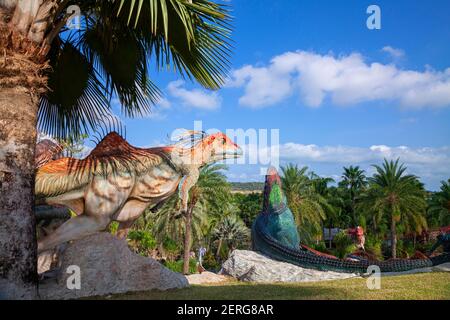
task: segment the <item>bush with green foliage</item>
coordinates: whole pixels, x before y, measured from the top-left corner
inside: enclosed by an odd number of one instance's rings
[[[165,238],[163,241],[163,246],[164,250],[165,250],[172,253],[178,252],[180,249],[179,245],[174,240],[169,237],[165,237]]]
[[[409,258],[414,255],[416,250],[415,249],[413,244],[411,241],[403,240],[398,240],[397,245],[398,257],[401,258]]]
[[[349,235],[346,234],[345,231],[341,231],[335,236],[334,240],[336,247],[335,251],[335,255],[340,258],[344,258],[349,254],[350,254],[355,251],[357,247],[356,246],[353,242]]]
[[[217,271],[221,268],[221,264],[217,261],[214,255],[214,254],[208,252],[203,258],[202,264],[205,269],[213,271]]]
[[[183,260],[171,261],[167,260],[163,263],[165,267],[166,267],[172,271],[180,273],[184,272],[183,271]],[[189,264],[189,273],[192,274],[197,273],[197,260],[195,259],[190,259]]]
[[[131,230],[128,235],[128,239],[131,240],[131,246],[140,254],[144,256],[148,256],[149,252],[150,251],[156,248],[157,245],[156,240],[152,234],[150,232],[142,230]]]
[[[436,240],[430,240],[432,241],[425,242],[421,242],[416,244],[416,250],[421,252],[424,253],[428,253],[431,249],[434,244],[435,244]],[[438,247],[435,252],[437,253],[442,252],[442,245],[439,249]]]
[[[326,246],[324,241],[319,241],[321,242],[311,244],[310,247],[315,250],[325,253],[329,252],[328,251],[328,248]]]
[[[369,235],[366,235],[365,248],[366,252],[374,256],[379,260],[383,260],[383,253],[382,248],[383,240],[371,234],[367,234]]]
[[[119,224],[118,222],[114,221],[112,222],[111,222],[108,228],[110,233],[113,235],[116,235],[118,230]]]

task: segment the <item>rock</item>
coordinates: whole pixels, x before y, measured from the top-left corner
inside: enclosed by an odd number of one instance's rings
[[[438,272],[450,272],[450,263],[445,263],[443,264],[442,264],[432,267],[433,271]]]
[[[59,257],[59,263],[60,267],[55,279],[47,279],[40,284],[39,288],[41,299],[70,299],[94,296],[99,296],[137,291],[164,290],[187,287],[189,283],[185,276],[171,271],[153,259],[137,255],[130,250],[126,242],[115,237],[105,232],[95,234],[73,242],[69,244]],[[75,284],[73,266],[80,268],[80,289],[68,289],[67,284]]]
[[[257,252],[244,250],[234,250],[227,261],[222,266],[221,274],[232,276],[242,281],[263,282],[307,282],[328,280],[343,279],[358,277],[360,276],[356,274],[332,272],[333,271],[321,271],[299,267],[292,264],[271,259]]]
[[[343,273],[328,271],[321,271],[299,267],[292,264],[271,259],[257,252],[241,250],[235,250],[223,265],[220,274],[229,275],[242,281],[265,282],[305,282],[329,280],[352,278],[360,276],[357,274]],[[450,263],[441,264],[441,265],[425,268],[415,269],[402,272],[394,272],[382,273],[382,276],[395,276],[422,273],[435,272],[450,272]]]
[[[218,274],[206,271],[203,272],[198,274],[196,274],[188,275],[187,277],[189,284],[202,284],[219,283],[226,282],[230,281],[230,277],[228,276]]]

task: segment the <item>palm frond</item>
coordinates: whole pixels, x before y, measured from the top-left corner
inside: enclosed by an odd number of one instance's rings
[[[69,133],[85,133],[103,123],[106,118],[112,115],[108,99],[105,95],[106,90],[100,80],[96,71],[81,52],[74,47],[70,42],[65,42],[62,46],[55,49],[51,52],[50,63],[52,69],[48,76],[48,83],[49,91],[40,101],[38,117],[38,123],[42,131],[54,136],[63,138],[67,137]]]

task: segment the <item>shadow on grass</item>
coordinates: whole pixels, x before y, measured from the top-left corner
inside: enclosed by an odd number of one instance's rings
[[[407,275],[381,278],[381,290],[369,290],[365,279],[357,278],[351,279],[304,283],[248,283],[233,281],[219,284],[201,285],[193,285],[188,288],[164,291],[151,291],[127,293],[93,298],[98,299],[174,300],[273,300],[347,300],[358,299],[362,300],[393,299],[446,299],[450,299],[450,273],[429,273],[425,274]]]
[[[287,299],[291,300],[300,299],[331,299],[342,298],[342,292],[339,288],[310,286],[293,286],[282,284],[228,284],[226,285],[200,286],[194,285],[188,288],[164,291],[149,291],[133,293],[120,294],[101,298],[111,299],[162,300],[250,300],[254,299],[263,300],[271,300],[278,299],[283,300]]]

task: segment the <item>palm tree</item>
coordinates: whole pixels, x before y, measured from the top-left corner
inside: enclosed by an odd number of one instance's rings
[[[282,178],[281,176],[283,190],[286,196],[289,206],[293,213],[297,222],[301,236],[307,240],[305,241],[311,241],[316,235],[321,234],[322,224],[326,217],[326,211],[332,209],[325,198],[316,191],[313,181],[307,176],[307,167],[299,168],[297,165],[289,164],[285,167],[281,167],[282,173]]]
[[[222,171],[227,169],[226,165],[218,164],[211,164],[202,168],[197,184],[190,190],[187,212],[185,214],[185,233],[183,263],[183,273],[188,275],[189,269],[189,262],[191,243],[191,229],[193,209],[200,204],[204,210],[209,210],[217,212],[224,197],[228,197],[230,193],[230,187]]]
[[[154,214],[150,214],[153,221],[152,231],[159,243],[163,243],[167,237],[175,241],[175,243],[182,244],[185,238],[186,221],[179,214],[180,205],[179,203],[178,194],[170,197],[160,210],[159,210]],[[191,236],[196,242],[202,239],[204,235],[204,230],[209,224],[207,210],[202,205],[202,203],[197,203],[191,212],[191,217],[190,221],[191,225]]]
[[[331,249],[332,245],[332,228],[341,228],[343,229],[350,225],[351,218],[344,209],[345,209],[345,199],[342,188],[338,187],[328,187],[325,195],[328,203],[332,209],[326,213],[326,218],[325,225],[327,225],[329,229],[328,232],[329,243],[328,244]]]
[[[359,168],[359,166],[352,166],[348,167],[344,167],[344,171],[342,175],[342,179],[340,185],[344,187],[348,190],[350,201],[350,208],[353,219],[354,226],[357,226],[359,224],[359,220],[357,216],[356,209],[356,205],[357,199],[361,192],[365,187],[367,183],[366,178],[364,171]]]
[[[0,266],[0,286],[6,290],[11,297],[34,297],[36,293],[36,254],[35,225],[33,213],[34,168],[33,161],[37,131],[36,124],[46,133],[63,138],[69,135],[85,133],[103,123],[111,114],[111,100],[116,97],[121,104],[123,115],[130,116],[145,114],[161,95],[159,90],[149,77],[150,62],[159,70],[173,70],[183,76],[196,80],[206,88],[216,89],[222,85],[228,69],[230,21],[227,7],[207,0],[131,0],[0,0],[0,115],[1,154],[0,217],[2,224],[0,231]],[[76,8],[82,13],[78,31],[66,27],[70,9]]]
[[[205,166],[201,169],[199,178],[197,184],[191,188],[189,195],[188,208],[182,219],[179,219],[179,200],[177,196],[172,197],[156,215],[155,230],[157,237],[168,235],[178,242],[183,242],[183,262],[183,273],[187,274],[189,271],[189,265],[190,251],[192,243],[192,238],[198,241],[204,236],[202,230],[206,228],[208,217],[216,215],[220,212],[224,199],[229,198],[230,192],[230,187],[222,171],[228,168],[222,164],[211,164]]]
[[[333,178],[329,177],[321,177],[316,174],[313,172],[310,173],[310,178],[312,182],[312,184],[316,192],[325,197],[327,197],[329,192],[329,184],[336,182]]]
[[[435,193],[431,196],[430,203],[428,210],[429,219],[431,220],[433,225],[437,226],[450,225],[450,178],[446,181],[441,181],[440,191]]]
[[[239,244],[246,243],[249,239],[250,235],[250,231],[242,220],[235,215],[227,215],[219,222],[213,230],[212,233],[213,238],[218,240],[216,255],[217,258],[219,258],[221,250],[223,244],[226,244],[230,251],[234,250]]]
[[[385,217],[390,220],[391,254],[392,258],[396,258],[397,254],[397,223],[416,223],[415,229],[427,226],[423,224],[423,216],[426,208],[425,193],[423,186],[414,175],[405,174],[406,168],[403,164],[399,164],[399,158],[395,161],[389,161],[385,159],[382,166],[374,165],[376,172],[369,180],[369,188],[364,196],[362,200],[367,209],[373,214],[376,214],[380,219]]]

